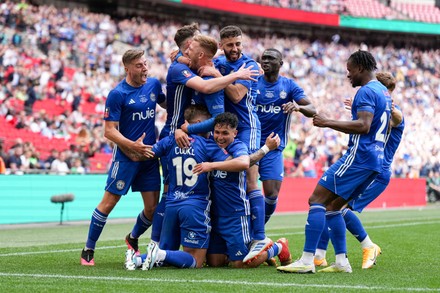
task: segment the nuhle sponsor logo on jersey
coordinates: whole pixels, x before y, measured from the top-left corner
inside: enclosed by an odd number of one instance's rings
[[[281,112],[282,110],[283,109],[279,106],[275,106],[274,104],[269,104],[271,105],[257,105],[256,108],[257,112],[268,113],[277,114]]]
[[[145,111],[135,112],[132,114],[132,120],[134,121],[139,120],[154,119],[155,115],[155,110],[153,109],[147,108]]]
[[[226,171],[214,170],[213,172],[212,170],[213,177],[217,178],[224,179],[226,178],[228,173]]]

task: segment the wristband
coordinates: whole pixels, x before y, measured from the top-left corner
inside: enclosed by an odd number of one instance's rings
[[[266,154],[270,151],[268,146],[266,145],[264,145],[261,149],[264,153],[265,154]]]

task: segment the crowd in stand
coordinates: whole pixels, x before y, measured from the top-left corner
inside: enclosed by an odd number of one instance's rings
[[[17,128],[24,128],[47,137],[76,137],[70,148],[56,156],[58,161],[62,161],[59,173],[87,172],[87,159],[99,152],[111,152],[111,144],[102,137],[102,116],[106,95],[124,75],[120,54],[130,46],[145,48],[150,59],[149,75],[156,77],[165,85],[166,72],[170,62],[168,55],[175,47],[173,37],[180,23],[146,20],[139,17],[120,20],[111,19],[108,15],[90,13],[79,9],[57,9],[51,6],[33,6],[6,1],[0,5],[0,117]],[[335,35],[332,42],[305,40],[290,36],[284,37],[268,34],[255,36],[247,36],[244,41],[244,52],[257,60],[265,48],[274,47],[284,53],[284,63],[281,74],[295,79],[319,111],[326,112],[330,117],[350,119],[350,112],[344,109],[343,99],[354,96],[355,91],[346,78],[346,61],[350,54],[360,48],[369,50],[377,59],[380,71],[390,71],[397,77],[398,85],[393,94],[394,102],[402,108],[406,122],[404,137],[393,164],[394,176],[416,178],[440,170],[439,131],[435,118],[440,111],[440,49],[422,50],[417,48],[369,47],[365,44],[353,44]],[[296,114],[292,119],[289,143],[285,150],[286,176],[319,176],[344,150],[348,136],[332,130],[313,127],[311,120]],[[19,146],[0,150],[6,168],[17,170],[13,166],[17,156],[22,157],[24,167],[15,173],[23,172],[28,168],[54,170],[52,158],[38,158],[38,150],[26,141]],[[50,100],[66,107],[62,115],[51,116],[43,111],[33,111],[33,105],[36,100]],[[218,27],[201,24],[202,33],[208,34],[218,39]],[[81,111],[81,105],[86,102],[96,103],[96,113],[86,114]],[[165,118],[165,112],[158,109],[157,128],[161,129]],[[24,108],[17,110],[14,106],[16,100],[24,101]]]

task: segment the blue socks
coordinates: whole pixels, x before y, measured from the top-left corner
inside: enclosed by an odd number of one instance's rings
[[[160,239],[160,235],[161,233],[164,215],[165,210],[166,194],[167,193],[163,193],[159,202],[156,208],[153,219],[152,224],[151,236],[151,240],[156,242],[159,243]]]
[[[88,238],[86,244],[86,248],[95,250],[96,243],[99,238],[102,231],[106,223],[106,222],[108,215],[101,213],[96,207],[92,215],[91,222],[89,228]]]
[[[329,235],[333,245],[335,251],[335,255],[342,254],[346,254],[347,250],[346,245],[346,227],[344,219],[341,211],[330,211],[326,213],[327,224],[329,228]]]
[[[274,257],[278,255],[280,251],[279,247],[278,247],[277,243],[274,243],[274,245],[272,245],[272,247],[267,250],[268,255],[267,260],[269,260]]]
[[[323,229],[317,248],[318,249],[324,250],[326,251],[328,247],[329,239],[329,233],[328,229],[327,220],[324,227],[324,231]]]
[[[176,251],[166,250],[166,255],[164,261],[166,263],[174,266],[180,268],[195,268],[196,266],[196,261],[192,255],[186,252],[182,251]]]
[[[319,241],[323,230],[325,226],[326,217],[325,216],[326,209],[323,205],[319,204],[311,204],[310,207],[306,224],[305,229],[305,242],[303,251],[308,252],[314,254],[316,250]]]
[[[272,197],[267,196],[264,198],[265,204],[265,222],[266,224],[269,220],[272,214],[275,212],[278,200],[278,196],[276,195],[274,196],[270,196]]]
[[[356,237],[356,239],[360,242],[362,242],[367,236],[368,235],[363,226],[361,222],[354,212],[353,212],[349,209],[345,208],[342,212],[343,218],[344,218],[347,230]]]
[[[253,240],[261,240],[265,239],[265,208],[264,197],[261,192],[261,191],[257,189],[252,191],[248,193],[249,201],[251,209],[252,236]]]
[[[150,220],[146,218],[143,211],[141,211],[138,216],[137,219],[137,220],[132,230],[131,235],[135,239],[140,237],[151,225],[152,224]]]

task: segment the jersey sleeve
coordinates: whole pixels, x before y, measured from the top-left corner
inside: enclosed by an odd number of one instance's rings
[[[177,84],[184,84],[184,85],[191,79],[197,76],[198,75],[194,74],[188,66],[184,64],[178,63],[176,63],[171,72],[172,79],[172,83],[173,82]]]
[[[246,63],[245,68],[247,68],[251,67],[252,70],[258,70],[259,68],[258,64],[253,60],[247,60]],[[234,83],[237,84],[241,84],[247,88],[249,90],[253,84],[251,83],[255,81],[249,80],[238,80]]]
[[[161,103],[165,102],[166,98],[165,94],[163,93],[162,86],[159,80],[158,79],[154,79],[155,81],[154,87],[157,93],[157,98],[156,102],[157,104],[161,104]]]
[[[234,140],[234,142],[229,145],[226,149],[230,155],[234,158],[236,158],[245,155],[249,155],[248,149],[246,145],[242,142],[238,140]]]
[[[172,146],[174,142],[174,137],[171,135],[168,136],[162,139],[153,145],[152,150],[155,153],[155,157],[161,157],[167,155]]]
[[[289,80],[289,90],[291,97],[290,95],[290,100],[293,101],[297,102],[304,98],[306,98],[306,96],[303,89],[293,80]]]
[[[105,106],[104,119],[106,121],[118,121],[120,120],[122,108],[123,98],[120,92],[114,89],[109,92],[106,102]]]
[[[373,91],[369,88],[365,86],[358,90],[358,96],[356,99],[355,98],[357,107],[356,108],[356,112],[361,112],[366,111],[374,114],[375,108],[375,100]]]

